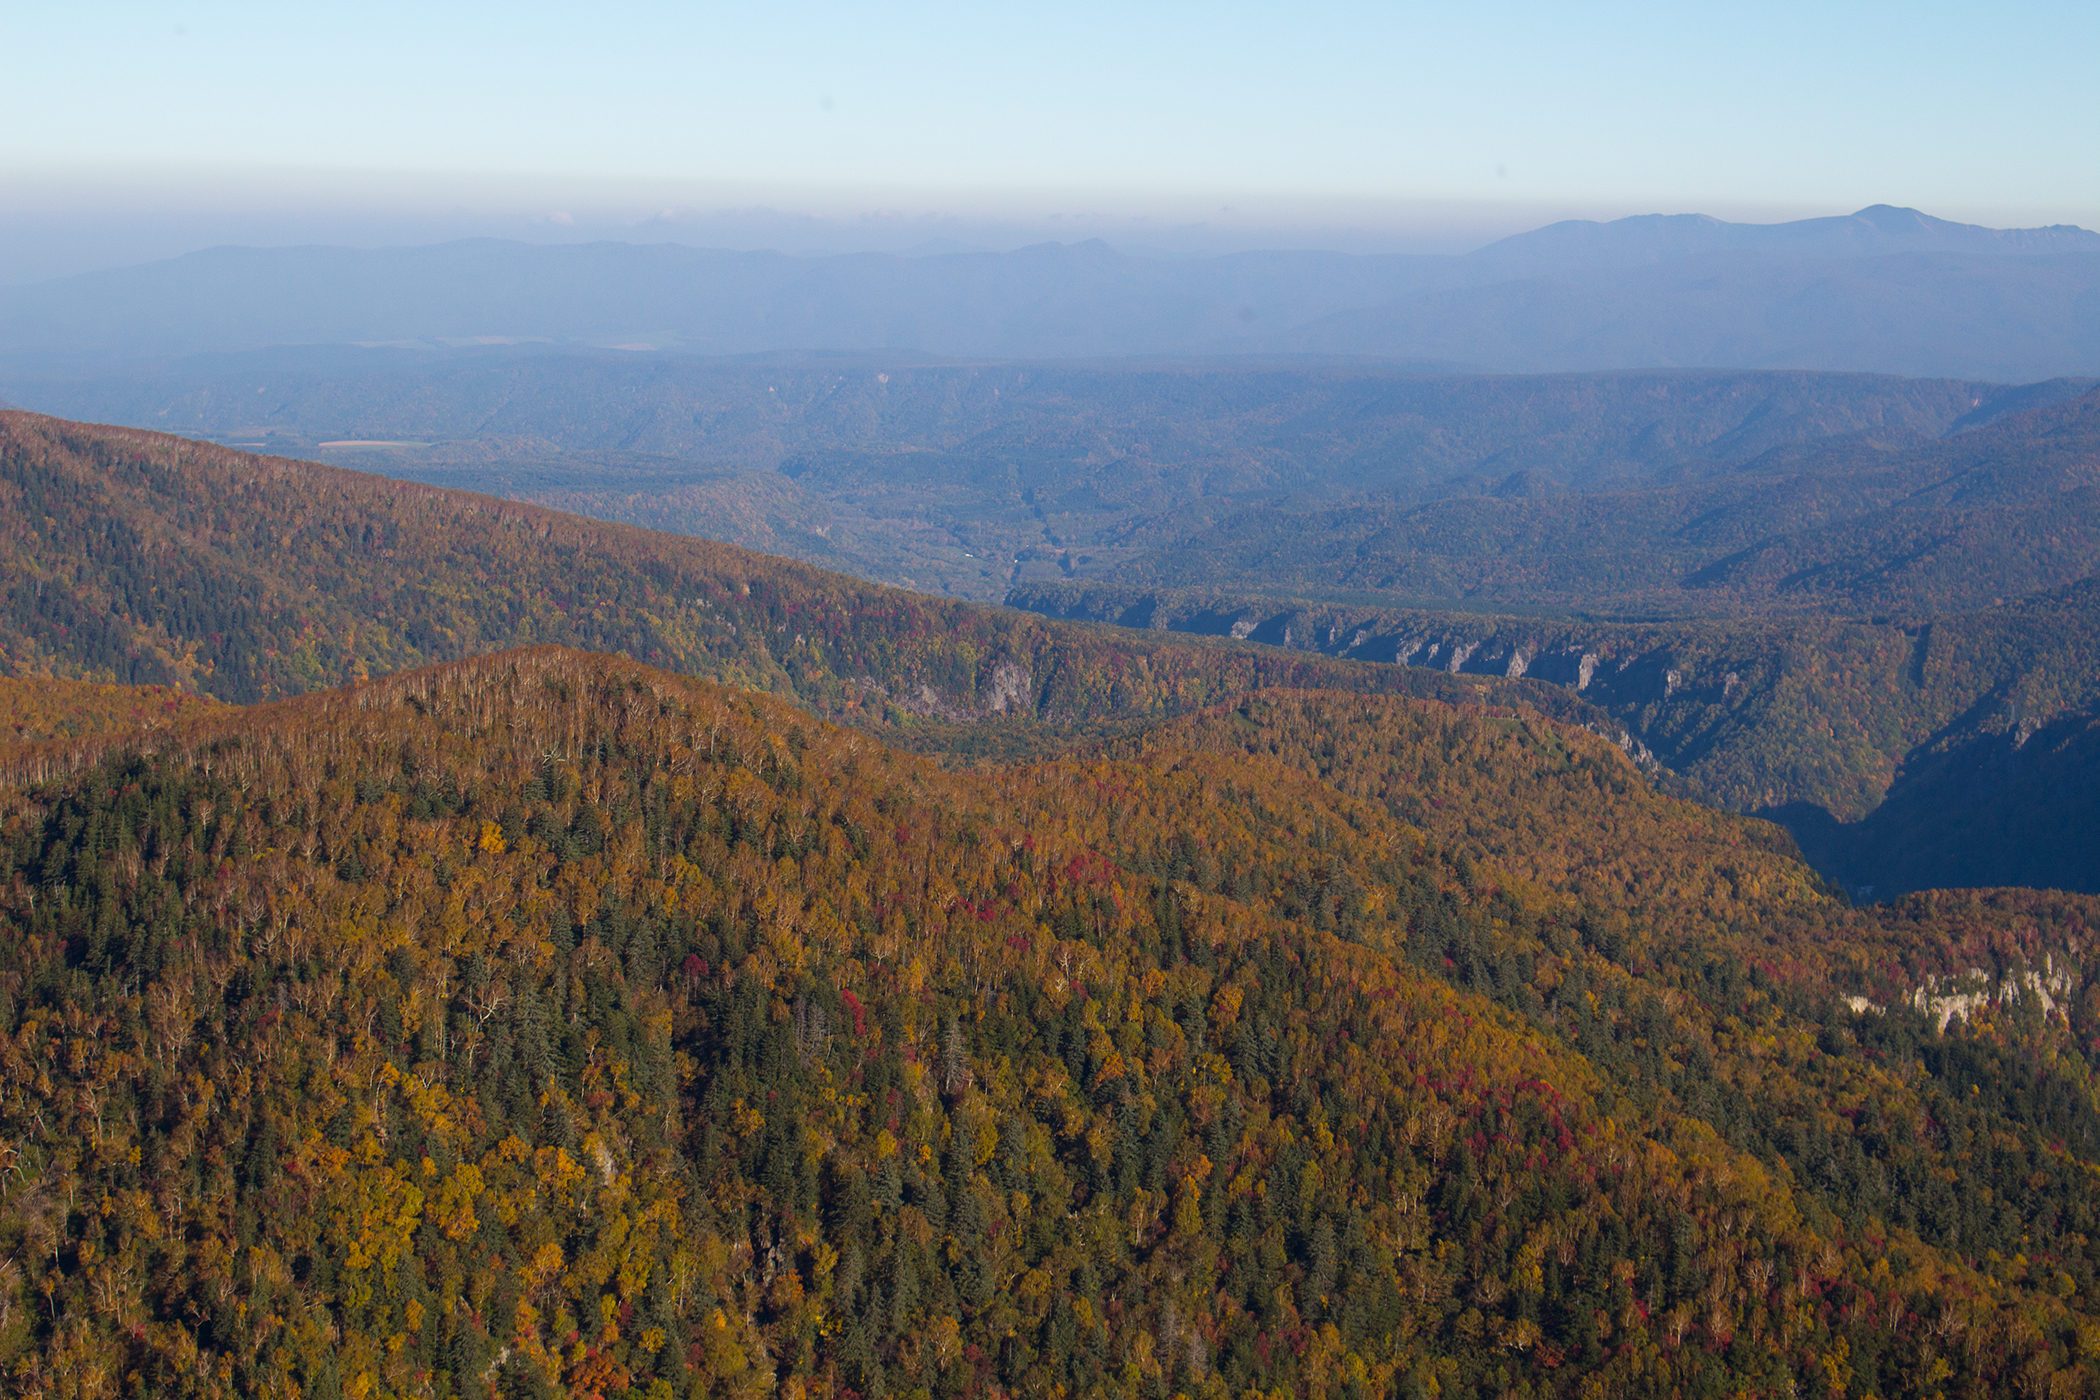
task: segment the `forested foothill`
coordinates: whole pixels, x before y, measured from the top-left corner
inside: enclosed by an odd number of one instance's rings
[[[1065,757],[947,769],[781,699],[615,659],[543,646],[462,661],[156,728],[58,738],[5,758],[0,885],[12,936],[0,950],[0,1366],[19,1393],[181,1395],[1376,1395],[2087,1394],[2097,1373],[2094,1052],[2093,899],[2015,891],[1926,895],[1856,910],[1798,861],[1778,827],[1656,794],[1618,745],[1525,708],[1324,691],[1259,689]]]

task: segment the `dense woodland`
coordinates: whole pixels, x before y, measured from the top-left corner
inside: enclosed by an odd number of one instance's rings
[[[2100,1277],[2090,897],[2013,892],[1926,895],[1861,911],[1832,896],[1777,827],[1658,796],[1614,744],[1526,709],[1265,689],[1111,740],[1091,755],[949,770],[773,698],[600,656],[539,647],[134,733],[63,738],[0,758],[0,904],[0,1365],[16,1393],[47,1395],[1384,1395],[2086,1395],[2100,1376]]]
[[[2076,847],[2014,835],[1985,810],[2030,813],[2043,833],[2069,828],[2083,761],[2050,738],[2100,711],[2100,592],[2088,581],[1963,614],[1638,623],[1400,611],[1376,604],[1305,604],[1204,590],[1027,587],[1013,595],[1032,617],[896,590],[724,545],[581,519],[536,507],[248,454],[162,435],[0,413],[0,668],[12,674],[166,686],[243,703],[519,644],[559,642],[770,691],[919,749],[1012,756],[1106,735],[1267,685],[1401,692],[1455,700],[1479,693],[1631,737],[1705,801],[1785,819],[1820,867],[1855,890],[1910,890],[1949,880],[2100,889],[2100,874]],[[2060,429],[2053,456],[2027,462],[2030,487],[2076,457],[2090,395],[2003,420],[2041,441],[2040,422]],[[1974,442],[1993,425],[1912,462],[1987,476],[1988,454]],[[2070,767],[2033,764],[2042,751],[2071,754]],[[1065,618],[1127,625],[1119,631],[1064,625]]]
[[[81,737],[105,733],[149,731],[219,707],[213,698],[166,686],[132,686],[47,678],[0,677],[0,720],[8,743],[29,746],[46,739]]]
[[[1046,719],[1061,725],[1152,719],[1266,685],[1293,685],[1471,697],[1480,682],[1251,648],[1210,646],[1082,628],[879,586],[730,546],[598,522],[545,509],[143,433],[0,412],[0,665],[13,674],[174,686],[242,704],[516,645],[552,641],[786,695],[822,713],[888,725],[972,721],[980,744],[998,744],[996,720]],[[1585,723],[1605,718],[1555,686],[1522,683],[1496,692]]]

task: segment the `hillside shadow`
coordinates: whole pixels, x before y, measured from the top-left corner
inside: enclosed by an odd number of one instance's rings
[[[2008,886],[2100,892],[2100,711],[2070,713],[2032,731],[1979,735],[1939,752],[1925,752],[1905,765],[1881,804],[1861,821],[1846,824],[1816,805],[1796,802],[1756,813],[1787,827],[1810,865],[1860,900],[1880,900],[1921,889]]]

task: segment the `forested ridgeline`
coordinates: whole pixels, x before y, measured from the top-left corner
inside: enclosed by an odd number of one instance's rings
[[[1045,718],[1066,726],[1154,717],[1272,684],[1473,696],[1473,684],[1314,657],[1128,637],[884,587],[726,545],[583,519],[550,510],[283,459],[264,458],[162,434],[98,427],[10,412],[0,414],[0,653],[9,672],[171,685],[243,704],[521,644],[556,642],[789,696],[825,714],[873,722],[960,721]],[[1603,718],[1552,686],[1521,685],[1503,693],[1566,718]],[[957,743],[998,745],[1002,735],[953,733]]]
[[[2096,1365],[2092,1006],[2083,958],[2093,901],[2028,895],[1947,896],[1856,912],[1824,896],[1775,828],[1656,797],[1615,746],[1518,710],[1266,691],[1124,742],[1120,755],[951,773],[778,701],[600,656],[542,647],[193,720],[124,751],[74,739],[45,750],[46,782],[5,796],[0,881],[13,934],[0,949],[0,1364],[19,1393],[363,1395],[1040,1394],[2080,1394]]]
[[[177,724],[200,713],[221,708],[220,703],[208,697],[165,686],[132,686],[20,676],[0,678],[0,753],[8,753],[16,746],[33,746],[47,739],[113,735],[133,736],[141,732]]]

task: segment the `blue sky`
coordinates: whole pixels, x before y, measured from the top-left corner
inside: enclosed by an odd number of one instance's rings
[[[260,5],[220,3],[14,4],[0,9],[9,80],[0,90],[0,175],[15,191],[0,219],[0,256],[24,255],[26,233],[127,216],[179,242],[213,228],[341,230],[343,241],[385,241],[416,230],[687,237],[731,209],[805,218],[851,243],[855,224],[996,240],[1067,221],[1137,241],[1333,243],[1464,243],[1556,216],[1688,211],[1773,219],[1892,202],[1990,223],[2100,222],[2098,5],[1484,5],[628,5],[458,4]]]

